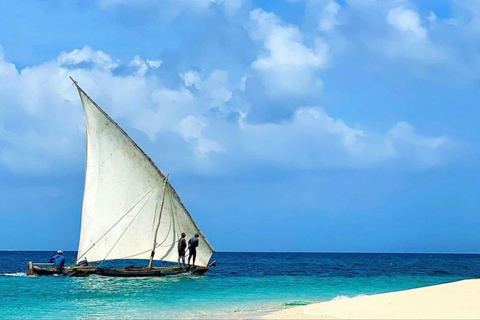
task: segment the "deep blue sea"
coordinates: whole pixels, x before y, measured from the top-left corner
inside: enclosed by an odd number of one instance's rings
[[[46,261],[54,252],[15,252],[0,251],[0,318],[16,319],[25,318],[102,318],[116,319],[139,318],[175,318],[210,317],[270,310],[308,303],[414,288],[471,278],[480,278],[480,255],[444,254],[383,254],[315,253],[216,253],[214,257],[219,265],[204,276],[178,276],[162,278],[112,278],[97,276],[77,278],[55,276],[26,277],[27,263],[30,259],[36,262]],[[66,252],[67,263],[73,263],[77,252]],[[132,261],[116,262],[122,266],[132,265]],[[138,266],[146,263],[141,261],[133,261]]]

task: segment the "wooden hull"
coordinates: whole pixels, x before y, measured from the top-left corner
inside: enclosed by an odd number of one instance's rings
[[[84,277],[96,273],[97,267],[91,266],[79,266],[67,267],[62,269],[53,267],[48,267],[44,268],[36,266],[32,266],[29,270],[28,275],[31,276],[48,276],[56,275],[65,276],[80,277]]]
[[[172,267],[154,267],[150,268],[142,267],[115,268],[106,269],[100,268],[97,269],[96,274],[104,276],[117,277],[159,277],[182,274],[187,274],[202,275],[208,271],[211,267],[202,267],[198,266],[192,267],[184,266],[186,267],[179,267],[176,266]]]
[[[85,277],[90,275],[95,274],[98,268],[95,266],[73,266],[75,267],[70,267],[65,269],[64,275],[66,276],[77,277]]]
[[[29,270],[29,275],[35,275],[39,276],[48,275],[61,275],[63,272],[63,270],[52,267],[42,268],[43,267],[33,266],[33,268]]]
[[[101,268],[94,266],[71,266],[63,268],[54,268],[51,263],[38,263],[36,266],[33,262],[29,262],[28,276],[39,276],[54,275],[76,277],[83,277],[95,274],[103,276],[118,277],[159,277],[182,274],[202,275],[208,271],[212,267],[216,265],[216,261],[214,261],[206,267],[198,266],[182,266],[160,267],[154,267],[150,268],[146,267],[109,268]],[[39,267],[38,265],[49,265],[46,267]]]

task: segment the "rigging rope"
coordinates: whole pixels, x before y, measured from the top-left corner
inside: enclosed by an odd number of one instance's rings
[[[152,196],[154,194],[152,193],[148,198],[140,209],[132,220],[125,229],[120,236],[111,249],[107,253],[107,255],[103,259],[98,266],[101,266],[105,261],[110,253],[115,247],[128,229],[132,224],[146,205]]]
[[[60,95],[58,96],[62,95],[71,89],[74,85],[74,84],[73,82],[71,86],[69,86],[69,88],[57,94],[58,95]]]
[[[143,205],[138,212],[133,218],[122,233],[118,239],[104,258],[99,265],[99,266],[103,264],[103,263],[107,258],[108,256],[118,243],[121,239],[128,229],[132,224],[148,202],[153,194],[154,193],[152,193],[147,200]]]
[[[176,240],[176,236],[175,236],[177,229],[180,229],[179,223],[175,216],[176,216],[176,208],[174,204],[173,198],[173,194],[171,189],[168,185],[167,187],[169,198],[169,207],[171,211],[171,218],[169,230],[168,229],[167,235],[162,241],[162,242],[156,244],[155,248],[160,248],[169,247],[173,248],[178,242],[178,240]],[[141,252],[120,258],[118,259],[127,259],[142,255],[151,251],[152,250],[148,249]],[[170,244],[162,245],[167,239],[169,234],[172,229],[172,226],[174,231],[173,236],[173,242]],[[166,255],[165,254],[162,258],[166,257]],[[170,250],[167,255],[172,251]]]
[[[78,261],[86,255],[96,244],[97,243],[111,231],[120,221],[124,218],[149,194],[157,188],[158,188],[158,186],[154,186],[151,190],[147,192],[144,196],[129,209],[116,223],[110,228],[96,241],[80,256],[78,257],[77,261]]]

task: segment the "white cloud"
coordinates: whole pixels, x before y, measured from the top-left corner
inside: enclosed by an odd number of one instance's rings
[[[303,38],[301,33],[297,27],[292,25],[284,25],[280,19],[275,14],[266,12],[260,9],[255,9],[250,14],[250,18],[252,22],[251,34],[253,39],[262,41],[265,49],[266,53],[253,62],[253,68],[262,70],[284,65],[291,65],[295,66],[317,68],[325,66],[327,62],[328,46],[322,41],[319,38],[312,49],[303,44]]]
[[[417,159],[420,164],[428,167],[442,164],[446,157],[445,157],[450,149],[455,147],[455,142],[451,141],[448,137],[444,135],[437,137],[433,137],[421,136],[416,133],[414,127],[406,122],[399,122],[387,132],[386,139],[391,141],[397,151],[397,156],[402,158],[413,159]]]
[[[210,101],[210,108],[220,107],[231,99],[232,95],[232,89],[228,82],[228,73],[222,70],[214,70],[206,80],[197,83],[197,87]]]
[[[0,164],[18,172],[27,173],[41,173],[50,172],[55,168],[64,168],[78,163],[82,151],[75,148],[81,136],[79,129],[82,125],[80,108],[74,106],[69,98],[58,94],[70,86],[66,72],[56,67],[54,63],[47,63],[42,65],[26,68],[18,72],[12,67],[8,73],[0,73],[0,82],[5,85],[0,91],[0,143],[2,147],[0,151]],[[0,65],[7,64],[11,67],[6,61],[0,59]]]
[[[136,75],[143,77],[148,70],[149,69],[157,69],[161,66],[162,62],[161,60],[154,60],[146,59],[144,60],[139,57],[141,56],[136,55],[133,59],[130,64],[130,66],[136,68]]]
[[[18,70],[14,65],[4,60],[3,55],[0,61],[0,99],[0,143],[2,147],[0,151],[0,163],[16,171],[28,173],[38,173],[55,172],[62,174],[60,169],[69,170],[81,163],[84,150],[84,123],[78,95],[68,76],[72,76],[81,83],[86,90],[100,101],[107,99],[115,104],[106,108],[115,116],[122,114],[134,114],[134,110],[128,110],[124,104],[135,107],[142,98],[142,90],[148,90],[150,85],[145,82],[145,78],[140,79],[132,76],[116,77],[111,72],[119,63],[103,52],[84,47],[85,48],[61,53],[56,60]]]
[[[184,88],[180,88],[179,90],[172,90],[164,88],[156,89],[151,93],[151,100],[154,105],[150,108],[144,108],[140,112],[134,119],[134,127],[145,132],[152,141],[154,141],[158,133],[168,131],[177,131],[178,122],[184,117],[188,116],[190,107],[194,99],[194,98],[191,92]]]
[[[398,7],[388,11],[387,22],[399,30],[403,32],[408,32],[418,40],[422,40],[426,38],[427,34],[426,30],[422,27],[420,18],[417,12],[403,7]]]
[[[250,34],[253,40],[261,42],[264,50],[252,64],[252,68],[260,73],[263,78],[263,82],[268,90],[270,95],[290,95],[288,94],[300,95],[309,91],[319,91],[322,81],[315,74],[316,70],[327,66],[330,47],[321,37],[316,37],[311,46],[305,46],[303,36],[297,26],[284,24],[275,14],[266,12],[260,9],[256,9],[250,12]]]
[[[204,122],[200,119],[194,116],[190,115],[181,120],[179,126],[179,133],[183,138],[187,140],[192,138],[196,140],[195,151],[199,154],[203,156],[213,151],[218,152],[224,151],[221,145],[215,141],[205,138],[202,132],[206,126]]]
[[[432,20],[433,16],[422,18],[410,1],[387,0],[383,1],[365,1],[349,0],[348,6],[342,7],[344,20],[341,27],[335,31],[341,33],[345,40],[349,49],[358,51],[366,56],[371,57],[373,52],[380,55],[374,55],[375,65],[384,62],[388,66],[394,66],[400,64],[418,74],[419,70],[441,64],[453,65],[451,48],[440,40],[437,34],[441,24],[438,19]],[[362,52],[363,47],[371,52]],[[338,45],[338,41],[333,43]]]
[[[338,24],[337,17],[341,7],[337,2],[333,1],[328,1],[323,7],[320,13],[320,15],[318,23],[318,29],[321,31],[328,31],[332,29]]]
[[[151,68],[155,68],[155,69],[160,67],[162,63],[162,60],[154,60],[146,59],[146,64]]]
[[[427,167],[442,164],[447,157],[444,153],[454,144],[447,136],[431,137],[419,135],[410,124],[401,122],[385,133],[370,132],[353,128],[340,119],[330,116],[320,107],[298,108],[293,117],[280,123],[258,124],[249,123],[242,99],[233,93],[244,94],[245,84],[241,82],[247,75],[232,82],[226,70],[215,70],[205,75],[189,70],[179,74],[184,83],[173,89],[161,84],[158,78],[143,71],[143,64],[154,67],[158,64],[135,58],[133,65],[139,68],[131,75],[117,75],[112,71],[121,64],[105,53],[85,48],[62,54],[56,60],[18,70],[0,55],[0,81],[6,85],[0,88],[0,142],[2,146],[0,153],[0,164],[16,171],[42,173],[82,167],[84,147],[83,119],[78,96],[67,76],[72,75],[86,91],[129,131],[135,128],[146,133],[153,144],[161,146],[171,136],[185,144],[174,143],[175,149],[160,147],[153,149],[162,151],[162,159],[172,159],[171,166],[189,165],[191,170],[220,170],[225,167],[240,166],[254,166],[259,162],[275,165],[306,168],[370,166],[393,161],[403,161],[415,166]],[[315,68],[322,65],[314,56],[317,51],[302,44],[300,36],[294,27],[285,27],[272,15],[257,12],[262,25],[256,32],[265,40],[278,32],[280,37],[299,51],[293,54],[305,55],[307,63],[292,58],[297,73],[306,66]],[[178,164],[178,156],[171,152],[180,152],[193,158],[187,164]],[[288,59],[272,54],[271,60],[278,63],[277,67],[286,67]],[[94,67],[81,65],[84,62],[93,63]]]
[[[167,131],[178,133],[185,139],[196,138],[196,150],[201,154],[209,153],[211,151],[221,151],[222,149],[216,142],[203,136],[200,132],[209,125],[206,117],[212,109],[220,107],[231,98],[232,94],[228,81],[228,76],[226,72],[221,70],[214,70],[206,79],[202,80],[201,76],[195,71],[190,70],[179,75],[183,80],[185,85],[175,90],[164,88],[155,89],[151,95],[155,108],[144,110],[137,118],[135,126],[138,129],[146,132],[151,140],[155,140],[157,134]],[[196,94],[189,90],[189,87],[193,87],[197,90]],[[195,128],[195,134],[192,133]]]
[[[2,45],[0,43],[0,76],[5,79],[8,79],[17,75],[17,73],[18,73],[14,64],[6,62],[4,59],[4,53]],[[9,81],[4,82],[6,83],[2,83],[2,85],[8,85]]]
[[[198,90],[198,85],[201,81],[201,78],[198,72],[191,70],[179,75],[184,82],[185,86],[189,87],[190,86],[195,86]]]
[[[85,66],[89,66],[100,69],[106,70],[110,70],[114,69],[118,67],[118,62],[113,60],[109,55],[100,50],[96,51],[89,47],[90,46],[86,46],[81,49],[76,49],[72,51],[68,52],[63,52],[59,55],[57,59],[57,63],[61,66],[70,67],[68,68],[77,67],[84,68]]]
[[[430,167],[446,162],[446,151],[453,146],[453,142],[445,136],[437,137],[427,137],[416,134],[412,126],[405,122],[401,122],[395,125],[384,134],[369,132],[352,128],[340,120],[327,115],[323,109],[316,107],[298,109],[294,117],[289,121],[278,124],[270,124],[252,125],[245,123],[241,120],[241,128],[246,148],[253,157],[261,159],[266,162],[273,162],[284,166],[304,168],[308,169],[322,167],[362,167],[376,165],[401,159],[411,161],[415,167]]]

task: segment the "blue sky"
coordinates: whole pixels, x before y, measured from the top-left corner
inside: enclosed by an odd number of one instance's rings
[[[254,1],[230,0],[181,0],[149,1],[110,0],[61,2],[28,0],[20,2],[0,1],[0,201],[0,249],[56,249],[75,250],[78,243],[85,163],[85,131],[79,98],[68,78],[69,74],[122,125],[166,173],[214,247],[220,251],[480,252],[480,213],[479,102],[480,56],[480,3],[475,1],[327,0]]]

